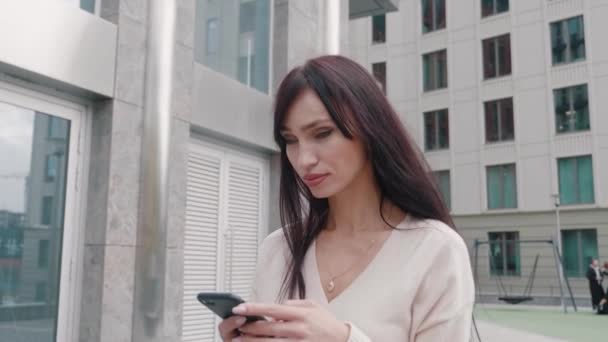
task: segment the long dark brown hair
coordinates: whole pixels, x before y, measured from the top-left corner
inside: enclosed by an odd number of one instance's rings
[[[348,58],[340,56],[323,56],[312,59],[290,71],[282,81],[276,95],[274,118],[274,138],[281,150],[280,209],[281,222],[288,246],[292,256],[282,285],[280,297],[295,298],[297,291],[299,298],[306,298],[306,289],[302,272],[303,261],[311,244],[325,226],[329,207],[327,198],[315,198],[296,173],[286,155],[286,142],[280,133],[289,110],[295,99],[306,89],[312,89],[321,100],[335,124],[344,136],[350,139],[358,137],[366,148],[381,195],[380,212],[382,218],[386,222],[381,209],[386,199],[404,212],[415,218],[439,220],[454,228],[448,211],[442,200],[423,155],[404,128],[399,118],[373,77],[361,66]]]

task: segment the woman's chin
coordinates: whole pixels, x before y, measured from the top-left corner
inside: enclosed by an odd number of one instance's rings
[[[314,188],[309,188],[309,189],[313,197],[317,199],[321,199],[328,198],[334,195],[335,195],[336,191],[335,190],[328,187],[320,187]]]

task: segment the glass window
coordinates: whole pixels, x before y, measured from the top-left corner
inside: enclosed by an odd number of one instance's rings
[[[553,65],[555,65],[583,60],[586,58],[585,47],[585,40],[583,16],[576,17],[551,23],[551,33],[552,55]]]
[[[422,29],[423,33],[426,33],[446,28],[446,11],[445,0],[422,0]]]
[[[219,20],[216,18],[211,18],[207,20],[206,50],[207,58],[212,59],[219,51],[219,44],[220,46],[219,39],[220,39],[219,32]],[[213,61],[209,60],[210,65],[214,65],[218,62],[214,60]]]
[[[45,161],[45,172],[44,176],[46,182],[52,182],[55,178],[57,174],[57,168],[58,168],[56,156],[52,155],[47,155]]]
[[[450,174],[450,170],[445,170],[441,171],[437,171],[433,172],[434,177],[437,185],[442,196],[444,203],[448,209],[451,209],[451,191]]]
[[[484,77],[486,79],[509,75],[511,74],[511,57],[510,34],[500,36],[486,39],[482,41],[483,49]]]
[[[481,0],[481,5],[482,17],[486,17],[502,13],[509,11],[509,0]]]
[[[575,277],[584,277],[587,270],[593,259],[599,256],[598,252],[597,233],[597,229],[579,229],[575,230],[561,230],[564,271],[568,276]]]
[[[11,327],[0,332],[0,340],[21,341],[41,341],[56,342],[61,245],[63,237],[63,222],[67,158],[69,142],[70,124],[68,120],[0,102],[0,190],[0,264],[0,310],[2,314],[2,324]],[[54,179],[47,183],[47,158],[50,154],[58,157]]]
[[[487,166],[487,193],[488,209],[498,209],[517,208],[516,170],[515,169],[515,164],[504,164],[506,165]]]
[[[38,249],[38,267],[40,268],[44,268],[48,267],[49,250],[50,244],[48,239],[43,239],[45,240],[39,240]]]
[[[449,148],[449,123],[448,112],[447,108],[442,110],[434,111],[424,113],[425,137],[425,149],[428,151],[444,149]]]
[[[372,17],[372,43],[386,43],[386,17],[383,13],[382,15],[377,15]]]
[[[265,93],[269,91],[270,12],[270,0],[226,0],[222,1],[202,0],[197,2],[195,29],[195,60],[204,65],[244,84]]]
[[[560,204],[564,205],[575,204],[587,204],[594,203],[594,185],[592,163],[592,156],[580,156],[576,157],[562,158],[558,159],[558,171],[560,199]]]
[[[376,79],[380,85],[384,93],[386,94],[386,62],[379,62],[381,63],[376,63],[372,64],[372,71],[373,75]]]
[[[42,199],[41,211],[42,211],[41,215],[41,219],[40,223],[43,225],[50,225],[52,220],[53,208],[53,196],[43,196]]]
[[[490,252],[490,273],[493,275],[506,275],[517,276],[521,275],[519,239],[519,232],[516,231],[512,232],[488,232]]]
[[[504,99],[496,100],[484,103],[485,115],[485,124],[486,142],[490,143],[495,142],[509,141],[514,140],[513,102],[512,98],[508,98]]]
[[[95,14],[95,0],[80,0],[80,8],[91,13]]]
[[[563,88],[554,90],[554,102],[556,118],[556,133],[563,133],[590,130],[588,94],[587,84]]]
[[[447,69],[447,49],[434,52],[423,55],[423,85],[424,91],[430,91],[438,89],[447,88],[448,84]]]

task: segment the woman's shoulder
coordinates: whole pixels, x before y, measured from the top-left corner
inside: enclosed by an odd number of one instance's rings
[[[285,259],[287,257],[289,249],[284,231],[282,228],[278,228],[267,235],[262,242],[259,251],[259,257],[263,263],[264,260],[270,259],[278,255],[282,255]]]
[[[457,231],[445,223],[441,221],[433,219],[428,219],[408,218],[396,227],[403,237],[405,239],[410,239],[412,234],[418,235],[419,239],[415,239],[420,244],[431,244],[436,247],[456,250],[460,252],[464,252],[468,254],[468,249],[464,240],[458,233]]]
[[[274,248],[284,246],[286,246],[287,240],[286,242],[286,237],[283,229],[282,228],[278,228],[268,234],[264,239],[262,243],[262,247],[266,246],[270,248]]]

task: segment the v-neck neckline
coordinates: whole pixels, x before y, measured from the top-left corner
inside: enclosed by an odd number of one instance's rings
[[[313,281],[317,290],[325,305],[331,305],[351,291],[364,279],[367,273],[374,269],[375,265],[385,252],[387,248],[386,246],[390,243],[397,229],[393,228],[390,232],[388,236],[384,241],[381,246],[372,259],[360,273],[352,280],[350,284],[346,287],[332,299],[330,301],[328,298],[321,280],[321,276],[316,255],[316,238],[313,242],[309,250],[310,255],[310,268],[314,277]]]

